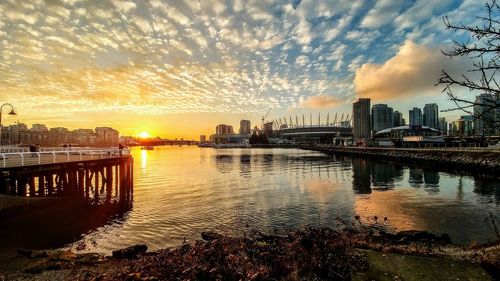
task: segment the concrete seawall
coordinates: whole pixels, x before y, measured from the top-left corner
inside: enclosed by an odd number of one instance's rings
[[[396,161],[400,161],[412,164],[424,164],[429,166],[433,166],[445,169],[461,170],[472,171],[485,174],[500,175],[500,151],[462,150],[434,149],[414,149],[392,148],[348,147],[316,146],[304,146],[303,149],[318,151],[330,154],[348,154]]]

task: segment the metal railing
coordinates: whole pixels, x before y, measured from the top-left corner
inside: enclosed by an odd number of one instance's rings
[[[111,158],[117,158],[130,155],[130,150],[126,148],[122,149],[98,149],[88,148],[84,149],[80,148],[66,148],[61,149],[57,148],[52,150],[49,148],[43,148],[36,152],[25,152],[27,151],[16,152],[0,153],[0,167],[6,168],[9,167],[13,167],[37,165],[57,163],[80,161],[100,159]]]

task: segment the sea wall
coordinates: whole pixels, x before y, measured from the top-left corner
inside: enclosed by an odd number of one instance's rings
[[[392,148],[358,147],[319,146],[305,146],[304,149],[319,151],[330,154],[347,154],[382,159],[398,161],[417,164],[422,164],[430,166],[435,166],[444,169],[463,170],[495,175],[500,175],[500,151],[464,150],[434,149],[414,149]]]

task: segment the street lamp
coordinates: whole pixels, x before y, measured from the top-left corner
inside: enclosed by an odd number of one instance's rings
[[[0,106],[0,147],[2,144],[2,131],[3,127],[1,122],[2,112],[4,106],[10,106],[11,109],[9,113],[7,114],[12,115],[17,115],[17,114],[14,110],[13,106],[9,103],[5,103]]]

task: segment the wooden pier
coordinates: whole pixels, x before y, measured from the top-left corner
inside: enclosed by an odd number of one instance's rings
[[[114,201],[127,202],[131,200],[133,191],[133,159],[130,155],[128,150],[73,150],[62,152],[20,153],[2,154],[4,162],[3,166],[0,170],[0,194],[28,197],[48,197],[52,196],[77,198],[92,204],[108,203]],[[22,158],[21,162],[17,161],[15,157]],[[13,163],[6,162],[6,158]],[[23,163],[21,165],[14,163]]]

